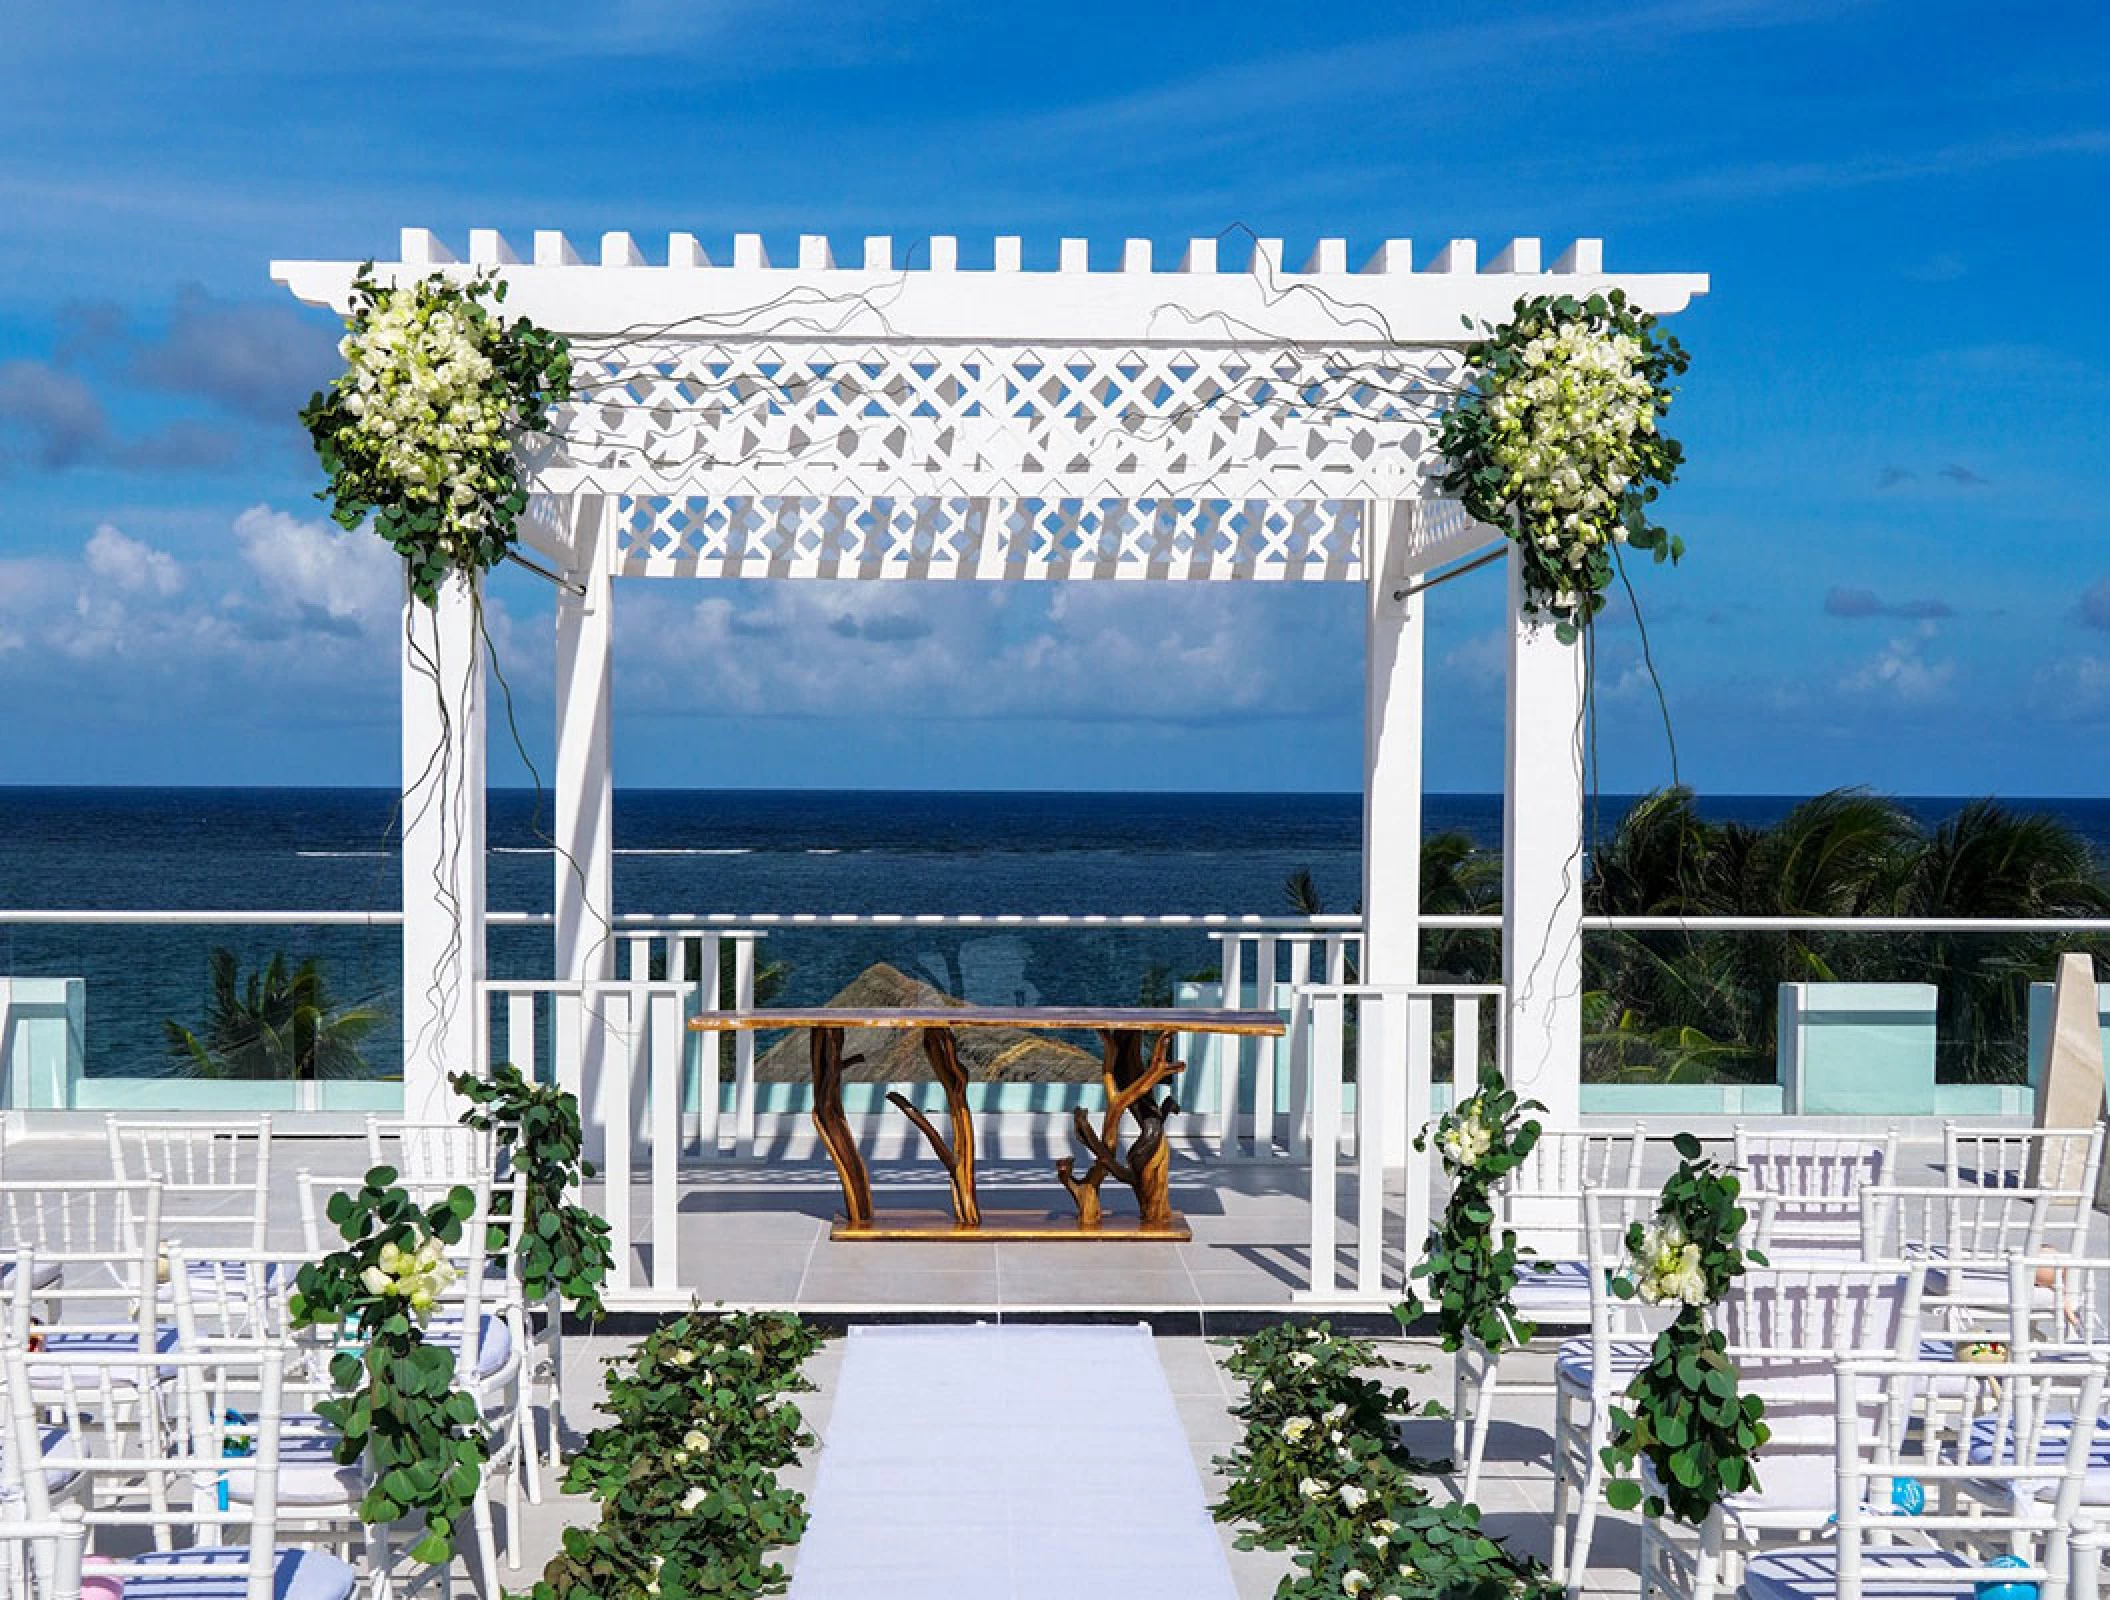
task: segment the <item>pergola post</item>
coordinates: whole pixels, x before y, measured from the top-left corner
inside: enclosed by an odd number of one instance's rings
[[[615,951],[611,931],[613,854],[611,732],[612,589],[603,540],[609,500],[598,496],[580,496],[571,505],[573,559],[569,575],[586,593],[560,590],[556,606],[554,815],[557,850],[554,862],[555,974],[566,981],[597,981],[612,978]]]
[[[554,903],[555,975],[564,982],[594,983],[614,977],[616,948],[611,923],[613,859],[611,707],[612,643],[612,583],[603,540],[612,500],[582,495],[571,502],[570,577],[585,593],[561,590],[556,607],[556,709]],[[608,1050],[605,1028],[586,1028],[577,1042],[576,1082],[583,1110],[588,1159],[605,1160],[606,1119],[602,1105]],[[560,1063],[573,1045],[558,1026],[553,1053]],[[557,1063],[557,1082],[567,1082],[569,1069]]]
[[[455,573],[442,582],[434,607],[405,592],[401,657],[403,993],[403,1116],[412,1121],[453,1121],[463,1107],[447,1081],[454,1072],[483,1070],[487,1027],[481,985],[485,975],[485,659],[479,619],[480,581]]]
[[[1507,559],[1510,628],[1505,779],[1502,954],[1505,992],[1504,1073],[1515,1091],[1545,1104],[1547,1126],[1567,1129],[1578,1125],[1581,1051],[1581,918],[1584,869],[1583,844],[1585,676],[1583,646],[1560,642],[1551,623],[1524,616],[1521,560],[1513,548]]]
[[[1366,664],[1362,980],[1370,984],[1405,985],[1419,980],[1423,714],[1423,596],[1394,597],[1404,586],[1400,559],[1411,502],[1370,502],[1366,578]],[[1385,1067],[1394,1073],[1383,1103],[1402,1112],[1388,1119],[1382,1142],[1385,1166],[1405,1166],[1411,1125],[1428,1109],[1406,1106],[1407,1049],[1426,1048],[1425,1038],[1411,1041],[1385,1040]],[[1425,1033],[1430,1019],[1424,1007],[1406,1011],[1416,1033]]]

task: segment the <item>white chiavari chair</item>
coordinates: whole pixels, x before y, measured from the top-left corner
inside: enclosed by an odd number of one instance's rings
[[[1611,1281],[1626,1271],[1628,1227],[1652,1219],[1662,1198],[1656,1189],[1588,1186],[1583,1190],[1583,1247],[1590,1312],[1588,1334],[1562,1342],[1555,1359],[1553,1458],[1554,1479],[1550,1574],[1572,1594],[1581,1593],[1609,1474],[1601,1457],[1610,1435],[1609,1410],[1647,1360],[1655,1333],[1668,1315],[1611,1293]]]
[[[1591,1299],[1582,1198],[1586,1187],[1629,1189],[1638,1187],[1646,1140],[1645,1126],[1637,1123],[1630,1131],[1544,1130],[1529,1154],[1494,1193],[1496,1234],[1513,1227],[1534,1255],[1524,1260],[1511,1299],[1519,1318],[1538,1328],[1571,1330],[1589,1327]],[[1498,1393],[1552,1396],[1557,1386],[1547,1381],[1520,1382],[1503,1371],[1506,1352],[1491,1352],[1475,1340],[1456,1353],[1453,1366],[1453,1455],[1464,1460],[1462,1498],[1476,1500]]]
[[[2098,1414],[2103,1396],[2106,1356],[2097,1353],[2080,1362],[1987,1364],[1979,1376],[2000,1387],[2001,1422],[2014,1446],[1983,1462],[1900,1455],[1887,1427],[1868,1418],[1888,1394],[1915,1389],[1942,1375],[1943,1362],[1840,1359],[1834,1377],[1834,1519],[1826,1545],[1768,1552],[1752,1558],[1743,1572],[1742,1593],[1749,1600],[1858,1600],[1878,1596],[1931,1600],[1972,1600],[2000,1588],[2008,1593],[2034,1592],[2038,1600],[2068,1600],[2073,1564],[2071,1542],[2081,1503],[2087,1457],[2078,1453],[2048,1468],[2037,1436],[2046,1417]],[[1916,1480],[1926,1503],[1916,1514],[1898,1515],[1894,1506],[1896,1483]],[[2000,1487],[1964,1506],[1950,1490],[1965,1484]]]
[[[94,1485],[81,1509],[96,1554],[110,1558],[111,1573],[144,1597],[164,1593],[187,1600],[351,1600],[358,1583],[353,1567],[331,1555],[279,1544],[277,1494],[282,1427],[283,1353],[274,1347],[154,1353],[89,1350],[33,1353],[12,1343],[0,1349],[0,1370],[5,1372],[11,1444],[22,1453],[34,1439],[42,1415],[56,1413],[82,1432],[86,1418],[116,1383],[140,1387],[160,1379],[171,1380],[174,1399],[169,1425],[158,1437],[145,1430],[123,1432],[80,1463]],[[37,1473],[20,1480],[30,1519],[47,1519],[52,1512]],[[245,1496],[227,1493],[237,1474],[249,1487]],[[32,1397],[31,1367],[46,1375]]]
[[[1927,1318],[1930,1335],[1954,1341],[2006,1337],[2008,1316],[2008,1261],[2015,1256],[2084,1254],[2090,1211],[2073,1205],[2071,1192],[2021,1188],[1966,1186],[1937,1188],[1876,1185],[1864,1192],[1863,1251],[1868,1259],[1919,1259],[1928,1262]]]
[[[1876,1138],[1780,1129],[1759,1129],[1740,1123],[1734,1131],[1732,1160],[1748,1200],[1764,1197],[1773,1200],[1770,1257],[1783,1266],[1801,1259],[1851,1261],[1862,1256],[1862,1193],[1870,1186],[1896,1181],[1898,1136],[1894,1126]]]
[[[1658,1591],[1710,1600],[1732,1585],[1755,1552],[1770,1544],[1806,1538],[1821,1530],[1836,1506],[1836,1364],[1844,1357],[1899,1361],[1917,1356],[1926,1267],[1914,1262],[1866,1265],[1802,1265],[1748,1270],[1710,1315],[1738,1372],[1739,1392],[1761,1398],[1770,1437],[1757,1458],[1757,1486],[1726,1497],[1699,1531],[1695,1549],[1685,1550],[1660,1519],[1643,1517],[1641,1559],[1643,1600]],[[1895,1449],[1907,1432],[1909,1393],[1873,1388],[1856,1396],[1862,1410],[1875,1409],[1888,1448]]]
[[[473,1509],[477,1559],[487,1593],[498,1593],[496,1532],[490,1504],[493,1494],[503,1494],[507,1512],[506,1563],[513,1570],[520,1566],[521,1495],[536,1468],[527,1437],[524,1321],[512,1267],[525,1217],[524,1176],[516,1173],[499,1187],[486,1177],[479,1181],[398,1183],[416,1204],[428,1208],[447,1200],[456,1188],[471,1196],[459,1243],[446,1252],[458,1275],[425,1325],[427,1341],[452,1349],[467,1389],[476,1397],[490,1446],[484,1474],[484,1492]],[[298,1176],[302,1214],[313,1254],[339,1247],[334,1230],[325,1231],[328,1197],[342,1185],[304,1172]]]

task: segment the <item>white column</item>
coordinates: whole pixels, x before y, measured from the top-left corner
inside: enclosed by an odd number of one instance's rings
[[[1523,616],[1520,560],[1512,549],[1508,559],[1511,638],[1508,677],[1502,952],[1505,994],[1504,1071],[1511,1088],[1546,1105],[1548,1127],[1574,1127],[1579,1122],[1584,766],[1584,679],[1582,646],[1559,641],[1552,624]]]
[[[1418,981],[1424,684],[1423,613],[1427,597],[1393,598],[1408,583],[1400,568],[1413,502],[1373,502],[1366,562],[1367,582],[1362,982],[1377,984],[1410,984]],[[1383,1160],[1388,1167],[1404,1165],[1412,1127],[1427,1108],[1406,1106],[1404,1038],[1387,1064],[1396,1070],[1387,1102],[1401,1113],[1388,1119]]]
[[[478,580],[457,575],[445,581],[432,608],[405,593],[401,686],[404,1117],[424,1121],[454,1120],[463,1107],[446,1080],[457,1071],[483,1071],[487,1028],[480,985],[485,977],[485,661]]]
[[[609,500],[582,496],[572,508],[574,558],[569,575],[586,589],[583,596],[561,589],[556,603],[554,817],[558,852],[554,858],[555,974],[567,980],[603,980],[613,976],[615,949],[611,926],[613,865],[611,731],[612,586],[602,543]]]

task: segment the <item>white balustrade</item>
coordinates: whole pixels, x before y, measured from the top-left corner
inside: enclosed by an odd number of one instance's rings
[[[1306,986],[1296,993],[1310,1075],[1301,1092],[1309,1117],[1300,1117],[1310,1164],[1311,1228],[1310,1285],[1298,1298],[1315,1302],[1397,1302],[1407,1286],[1406,1272],[1419,1257],[1430,1221],[1430,1157],[1410,1148],[1410,1139],[1429,1121],[1439,1042],[1447,1046],[1455,1095],[1471,1092],[1483,1060],[1500,1060],[1501,1040],[1483,1037],[1485,1018],[1499,1031],[1501,1006],[1485,1009],[1480,1002],[1503,992],[1495,985],[1372,985],[1334,983]],[[1383,1153],[1387,1147],[1407,1151],[1404,1168],[1386,1166]],[[1342,1179],[1346,1178],[1350,1231],[1343,1233]],[[1346,1071],[1352,1054],[1355,1069],[1352,1085]]]

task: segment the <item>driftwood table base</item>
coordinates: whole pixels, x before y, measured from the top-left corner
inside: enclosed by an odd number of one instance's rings
[[[1181,1108],[1167,1088],[1186,1065],[1171,1056],[1179,1032],[1279,1037],[1285,1026],[1273,1012],[1079,1008],[858,1011],[844,1007],[706,1013],[689,1024],[699,1031],[801,1027],[809,1029],[816,1132],[840,1179],[845,1206],[830,1235],[843,1240],[918,1240],[1159,1242],[1191,1239],[1186,1219],[1170,1206],[1167,1123]],[[1092,1159],[1082,1172],[1070,1156],[1055,1162],[1055,1176],[1075,1204],[1075,1213],[982,1210],[976,1190],[973,1121],[954,1031],[964,1027],[1090,1030],[1101,1038],[1103,1105],[1097,1119],[1082,1105],[1073,1110],[1073,1132]],[[946,1097],[948,1126],[943,1129],[898,1091],[886,1098],[917,1127],[948,1174],[953,1210],[874,1212],[869,1175],[841,1101],[844,1070],[860,1058],[844,1056],[844,1034],[851,1027],[919,1030],[926,1057]],[[1102,1208],[1101,1187],[1109,1176],[1134,1192],[1138,1214],[1108,1216]]]
[[[1105,1218],[1094,1228],[1082,1228],[1073,1213],[1063,1211],[982,1209],[977,1224],[963,1225],[949,1212],[933,1210],[879,1210],[868,1223],[854,1224],[839,1215],[831,1228],[830,1239],[865,1241],[930,1241],[990,1242],[1059,1241],[1120,1243],[1189,1241],[1193,1234],[1183,1214],[1172,1210],[1162,1223],[1147,1225],[1134,1215]]]

